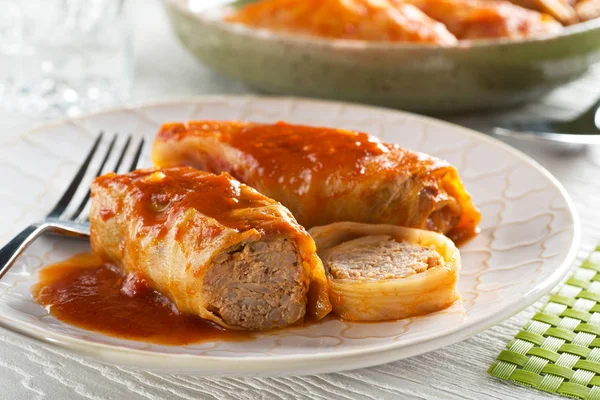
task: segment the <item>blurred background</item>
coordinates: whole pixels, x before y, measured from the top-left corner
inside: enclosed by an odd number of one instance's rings
[[[171,29],[160,0],[94,0],[84,1],[26,0],[0,0],[0,64],[0,120],[4,129],[21,130],[49,119],[78,115],[83,112],[121,104],[208,93],[242,93],[246,91],[242,84],[229,80],[203,67],[178,42]],[[20,37],[27,37],[28,46],[15,46]]]
[[[257,85],[250,86],[206,66],[180,43],[165,10],[165,2],[158,0],[73,0],[55,1],[29,0],[18,2],[14,0],[0,0],[0,77],[0,120],[3,128],[17,131],[26,129],[48,119],[78,115],[86,111],[129,102],[136,103],[190,95],[258,93]],[[573,117],[594,103],[598,95],[599,68],[592,67],[588,73],[580,79],[562,86],[548,96],[539,96],[523,106],[484,113],[462,112],[443,115],[447,119],[487,131],[490,121],[497,117],[508,118],[513,114],[543,116],[561,119]],[[189,1],[190,9],[204,10],[217,1]],[[451,95],[450,88],[440,86],[439,97]],[[27,46],[14,46],[20,37],[26,37]],[[502,79],[502,64],[491,78]],[[578,42],[590,48],[590,37],[582,39]],[[543,63],[535,67],[544,74]],[[486,59],[479,57],[479,63],[485,66]],[[442,53],[454,49],[439,49]],[[558,62],[568,62],[568,56]],[[553,54],[560,52],[555,48]]]

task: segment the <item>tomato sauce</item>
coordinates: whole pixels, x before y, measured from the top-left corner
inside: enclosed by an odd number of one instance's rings
[[[237,341],[253,339],[253,333],[227,330],[215,324],[195,316],[179,313],[174,305],[163,295],[147,287],[143,281],[131,276],[125,276],[116,268],[103,262],[93,253],[84,253],[47,267],[40,271],[38,283],[32,287],[32,295],[37,302],[48,309],[53,316],[65,323],[119,338],[176,346],[207,341]]]

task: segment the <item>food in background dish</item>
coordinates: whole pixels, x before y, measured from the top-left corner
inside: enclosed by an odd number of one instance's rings
[[[600,0],[581,0],[575,5],[575,9],[579,20],[584,21],[590,20],[596,18],[600,17]]]
[[[515,3],[524,7],[549,14],[565,25],[569,25],[579,22],[583,22],[600,17],[600,0],[510,0]]]
[[[456,44],[457,40],[442,24],[430,18],[417,8],[409,4],[395,4],[387,0],[369,1],[309,0],[302,1],[292,0],[267,0],[248,5],[238,13],[227,17],[227,21],[238,22],[252,26],[278,31],[317,35],[330,38],[381,41],[415,42],[448,45]]]
[[[461,39],[524,38],[543,34],[556,33],[561,30],[561,25],[549,15],[526,9],[505,1],[475,0],[406,0],[420,9],[429,16],[445,24],[449,31]]]
[[[434,312],[448,307],[457,300],[456,286],[461,266],[460,254],[452,241],[438,233],[389,225],[374,225],[346,222],[341,222],[309,230],[317,245],[319,255],[323,262],[330,284],[330,297],[334,312],[346,320],[369,321],[378,321],[405,318]]]
[[[307,228],[343,221],[397,225],[442,232],[457,242],[475,236],[480,216],[464,187],[455,168],[446,162],[424,154],[403,149],[397,145],[382,143],[374,136],[348,130],[292,125],[286,123],[266,124],[235,122],[198,121],[198,122],[164,124],[154,142],[153,161],[159,167],[190,166],[215,173],[226,172],[289,208],[300,224]]]
[[[476,0],[308,0],[304,1],[286,0],[261,0],[247,5],[240,10],[226,17],[227,21],[278,31],[346,39],[410,42],[448,45],[456,44],[456,39],[527,38],[542,34],[552,34],[561,31],[561,24],[555,20],[554,16],[564,23],[575,22],[575,10],[563,0],[515,0],[516,5],[506,1]],[[519,5],[529,6],[527,10]]]
[[[126,279],[136,282],[141,281],[168,297],[180,312],[199,316],[227,328],[256,331],[284,327],[302,320],[305,314],[317,320],[325,316],[331,309],[327,293],[327,283],[322,264],[317,256],[313,240],[282,205],[225,174],[215,175],[187,167],[161,170],[141,170],[123,175],[110,174],[97,178],[92,185],[92,204],[90,214],[92,250],[105,261],[113,263],[131,275]]]
[[[560,22],[565,25],[576,23],[578,19],[577,13],[573,7],[574,1],[566,0],[510,0],[512,3],[531,10],[535,10],[550,15]]]

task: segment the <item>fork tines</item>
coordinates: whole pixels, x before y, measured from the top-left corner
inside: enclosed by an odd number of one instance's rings
[[[64,219],[74,221],[86,221],[88,212],[90,195],[90,184],[95,177],[111,172],[121,173],[132,171],[141,167],[143,160],[143,154],[145,149],[146,139],[140,136],[114,134],[108,144],[104,143],[105,134],[101,132],[95,140],[83,163],[67,189],[52,211],[48,214],[47,218]],[[78,193],[85,193],[80,199],[78,205],[72,210],[77,203],[74,199],[79,198]],[[92,166],[97,166],[94,173],[88,172]],[[121,167],[125,164],[130,166],[125,170]],[[105,151],[100,149],[105,147]]]

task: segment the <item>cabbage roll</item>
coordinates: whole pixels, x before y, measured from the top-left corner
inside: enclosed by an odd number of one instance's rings
[[[147,169],[121,175],[110,174],[97,178],[91,186],[92,201],[90,214],[92,250],[104,260],[118,266],[133,279],[140,281],[169,298],[180,312],[196,315],[227,328],[257,331],[284,327],[302,320],[305,314],[318,321],[331,310],[327,292],[328,283],[313,240],[285,207],[224,173],[219,175],[184,167],[159,170]]]
[[[317,36],[336,39],[401,42],[430,43],[444,46],[457,44],[457,39],[440,23],[430,18],[417,8],[409,4],[387,0],[263,0],[247,5],[238,12],[226,17],[227,21],[240,23],[253,27],[275,31]]]
[[[523,8],[508,1],[466,0],[401,0],[415,6],[430,17],[441,22],[460,40],[471,40],[505,38],[528,38],[543,35],[558,34],[562,29],[562,25],[551,16],[547,14]]]
[[[455,168],[446,162],[430,156],[404,149],[397,145],[382,143],[375,136],[347,130],[291,125],[286,123],[264,124],[232,122],[200,121],[185,123],[171,123],[163,126],[154,142],[153,155],[154,164],[160,167],[189,166],[216,173],[226,172],[289,208],[299,223],[307,228],[343,221],[397,225],[440,232],[457,241],[473,236],[476,232],[480,216],[464,187]]]

